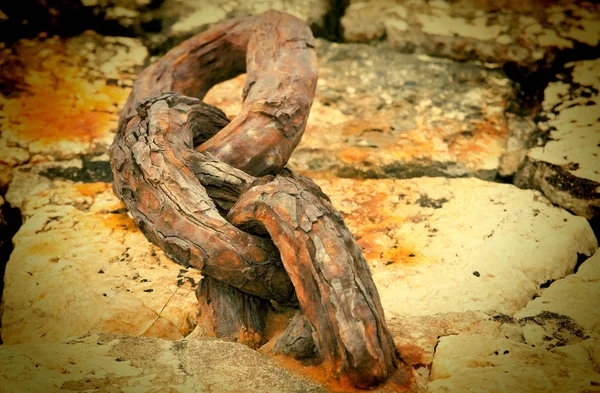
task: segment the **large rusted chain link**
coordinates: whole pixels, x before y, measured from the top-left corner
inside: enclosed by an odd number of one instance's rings
[[[317,68],[313,36],[305,24],[291,15],[270,11],[260,15],[233,20],[217,26],[182,43],[140,74],[122,114],[118,132],[111,148],[111,163],[114,175],[114,191],[124,202],[141,231],[178,263],[199,269],[206,275],[255,296],[284,303],[298,301],[320,357],[335,375],[345,375],[358,387],[369,387],[384,380],[395,370],[396,356],[392,338],[387,328],[378,294],[360,247],[327,197],[313,181],[283,170],[304,130],[316,88]],[[247,78],[243,93],[244,102],[240,114],[230,122],[220,110],[200,101],[211,86],[246,71]]]

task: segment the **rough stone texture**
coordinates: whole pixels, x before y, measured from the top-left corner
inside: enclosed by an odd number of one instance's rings
[[[552,205],[537,191],[519,189],[511,185],[487,182],[477,179],[418,178],[402,180],[382,180],[318,179],[317,182],[330,197],[361,246],[370,265],[388,319],[394,316],[422,316],[440,313],[472,311],[492,311],[512,315],[525,306],[530,299],[541,292],[541,285],[572,273],[580,254],[591,255],[599,246],[588,222]]]
[[[324,19],[331,6],[329,1],[323,0],[304,0],[300,1],[286,0],[247,1],[233,0],[221,0],[209,2],[194,0],[186,0],[180,1],[166,0],[161,7],[161,11],[163,18],[163,28],[168,28],[171,35],[192,35],[215,23],[221,22],[225,20],[250,14],[258,14],[271,9],[287,12],[301,19],[309,26],[323,28]]]
[[[573,62],[568,64],[566,75],[557,75],[561,80],[549,84],[544,92],[542,119],[537,125],[545,135],[539,146],[532,148],[527,154],[524,164],[515,177],[515,184],[521,187],[541,190],[550,201],[581,216],[591,219],[600,213],[600,59]]]
[[[550,64],[559,52],[566,49],[596,47],[600,41],[600,18],[599,5],[586,1],[561,0],[549,3],[541,0],[509,1],[496,2],[461,0],[452,2],[441,0],[432,1],[418,0],[407,2],[395,0],[351,0],[341,21],[345,40],[352,42],[366,42],[384,39],[394,47],[403,51],[422,53],[453,58],[459,60],[476,60],[501,63],[512,62],[522,66],[534,67],[538,64]]]
[[[209,339],[197,340],[166,341],[160,339],[108,334],[94,334],[71,340],[55,343],[30,343],[0,347],[0,393],[66,392],[94,391],[109,392],[250,392],[295,393],[326,392],[323,388],[281,368],[272,360],[242,345]]]
[[[47,39],[21,40],[0,54],[0,88],[9,90],[10,94],[0,96],[0,104],[3,112],[0,118],[0,166],[10,167],[28,162],[71,159],[81,154],[96,155],[105,153],[113,139],[118,120],[118,113],[127,98],[136,73],[147,56],[147,50],[137,39],[120,37],[103,37],[91,32],[69,39],[55,37]],[[3,182],[0,175],[0,187]]]
[[[318,35],[331,35],[332,26],[339,22],[331,19],[332,6],[329,0],[252,0],[248,1],[236,0],[215,0],[211,1],[195,0],[167,0],[160,2],[152,2],[148,0],[82,0],[84,4],[102,15],[106,21],[114,21],[134,33],[144,37],[144,42],[153,53],[163,53],[174,45],[190,37],[207,29],[211,26],[229,19],[250,15],[259,14],[270,9],[284,11],[297,17],[307,24]]]
[[[454,63],[445,60],[398,53],[392,50],[359,44],[337,44],[317,39],[317,52],[319,60],[319,78],[316,95],[303,139],[290,160],[290,167],[301,172],[327,171],[343,177],[388,177],[403,178],[419,176],[473,176],[492,180],[500,168],[500,159],[514,147],[507,147],[509,136],[516,133],[529,135],[531,127],[526,120],[517,120],[509,113],[513,95],[511,83],[501,71],[472,64]],[[239,112],[244,76],[215,86],[205,97],[205,101],[219,107],[231,118]]]
[[[435,350],[439,337],[461,334],[480,334],[503,338],[509,338],[516,341],[521,341],[522,337],[521,329],[514,319],[502,314],[467,311],[468,312],[456,312],[444,313],[421,316],[394,316],[389,319],[388,326],[393,336],[397,348],[401,355],[403,360],[414,367],[431,367]]]
[[[136,227],[121,203],[113,194],[108,183],[74,183],[62,180],[47,180],[24,168],[15,172],[14,183],[25,187],[11,187],[6,199],[13,205],[20,208],[24,219],[23,225],[13,239],[15,247],[6,268],[3,298],[2,340],[7,344],[42,341],[49,342],[90,332],[108,332],[178,339],[192,331],[197,322],[197,302],[194,291],[200,277],[198,271],[185,269],[168,259],[160,249],[151,245]],[[27,195],[18,195],[20,189]],[[36,189],[26,186],[36,184]]]
[[[512,315],[542,290],[539,285],[572,272],[577,260],[577,253],[590,254],[598,247],[587,221],[550,205],[538,192],[474,179],[419,178],[411,180],[381,180],[319,179],[318,183],[340,211],[366,256],[380,294],[389,326],[398,348],[412,365],[429,365],[438,336],[465,332],[500,335],[517,339],[520,328],[511,319],[483,313],[494,311]],[[7,198],[22,210],[26,222],[16,237],[16,248],[8,267],[4,302],[3,339],[8,343],[43,340],[50,341],[91,331],[126,332],[133,335],[143,335],[159,313],[165,320],[163,326],[150,329],[148,335],[171,338],[185,336],[194,327],[197,307],[192,288],[200,276],[192,271],[180,272],[180,266],[169,261],[140,234],[106,183],[78,184],[42,176],[59,165],[48,163],[17,170]],[[64,307],[67,298],[72,306]],[[90,309],[103,311],[90,314]],[[45,280],[35,279],[43,274]]]
[[[428,386],[429,392],[476,392],[483,391],[491,393],[512,391],[525,393],[534,392],[600,392],[600,374],[587,364],[576,358],[562,353],[554,353],[531,347],[508,339],[498,338],[482,335],[458,335],[441,338],[436,350],[430,376],[431,381]],[[597,346],[593,356],[589,356],[596,365],[598,361]]]
[[[529,302],[526,307],[514,315],[518,319],[534,319],[529,317],[540,317],[552,313],[567,317],[561,319],[562,325],[570,325],[567,330],[574,336],[580,335],[581,340],[587,336],[600,338],[600,310],[598,306],[600,302],[600,251],[581,265],[576,273],[554,282],[538,297]],[[549,342],[548,338],[557,335],[548,333],[546,328],[542,331],[534,328],[529,331],[525,338],[528,343],[537,344],[536,347]],[[553,327],[553,332],[557,331],[559,327],[568,328],[566,326]],[[554,342],[553,346],[559,346],[560,342]],[[546,325],[549,323],[537,324],[537,326]]]

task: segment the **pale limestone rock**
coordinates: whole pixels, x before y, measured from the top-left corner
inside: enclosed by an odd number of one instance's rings
[[[595,392],[600,381],[600,375],[592,369],[581,364],[581,362],[565,354],[549,352],[507,339],[498,338],[482,335],[455,335],[441,338],[437,346],[431,370],[428,391],[432,393],[443,392],[485,392],[489,393],[510,392],[530,393],[537,392]]]
[[[585,1],[559,0],[549,4],[535,0],[497,4],[492,2],[453,1],[451,6],[443,1],[412,0],[402,3],[402,12],[395,12],[398,0],[351,0],[341,20],[345,39],[350,42],[367,42],[383,38],[394,47],[403,51],[432,54],[461,60],[470,59],[500,63],[513,62],[523,66],[535,68],[541,63],[550,64],[560,50],[571,50],[577,45],[596,46],[600,40],[600,9],[598,5]]]
[[[580,254],[591,255],[599,246],[588,222],[550,204],[539,192],[519,189],[511,185],[492,183],[474,179],[423,178],[402,180],[361,180],[323,178],[316,180],[343,215],[348,226],[360,244],[370,265],[387,316],[422,316],[440,313],[474,311],[494,311],[511,316],[526,305],[532,297],[541,293],[540,285],[547,281],[561,278],[572,273]]]
[[[548,120],[539,123],[538,128],[545,130],[549,130],[546,143],[541,146],[533,147],[527,154],[524,164],[515,177],[515,182],[519,187],[538,189],[552,202],[579,215],[592,219],[600,214],[600,119],[598,115],[600,104],[600,59],[573,62],[568,65],[570,72],[566,81],[551,82],[545,90],[543,105],[544,115]]]
[[[481,312],[468,311],[466,312],[455,312],[420,316],[394,317],[388,318],[388,325],[396,346],[403,360],[414,367],[429,367],[433,360],[434,353],[439,337],[461,334],[480,334],[503,338],[508,338],[520,342],[522,333],[518,324],[510,317],[500,314],[493,314],[489,315]]]
[[[516,318],[532,317],[545,312],[550,312],[566,316],[570,318],[584,329],[585,334],[600,338],[600,294],[600,251],[581,265],[576,273],[554,282],[538,297],[529,302],[526,307],[515,314]]]
[[[502,72],[471,64],[458,64],[446,60],[405,55],[388,49],[359,44],[337,44],[317,39],[317,49],[319,60],[319,82],[304,136],[288,163],[292,169],[306,173],[325,171],[343,177],[384,177],[403,178],[419,176],[445,176],[452,177],[473,176],[493,180],[505,160],[512,154],[512,166],[517,168],[526,151],[517,141],[507,146],[508,141],[530,134],[531,126],[524,121],[515,121],[507,111],[513,92],[511,83]],[[238,114],[245,76],[215,86],[204,100],[221,108],[231,118]]]
[[[112,334],[92,334],[66,341],[51,343],[33,343],[0,346],[0,393],[75,392],[87,391],[110,392],[225,392],[237,393],[252,392],[293,393],[326,392],[323,388],[297,374],[293,374],[280,366],[273,360],[242,345],[209,339],[193,340],[167,341],[155,338],[135,337]]]
[[[109,332],[179,339],[191,332],[197,323],[197,303],[194,292],[200,277],[199,272],[183,268],[166,257],[162,251],[148,242],[128,216],[124,207],[115,196],[107,183],[74,184],[67,181],[39,181],[42,186],[38,189],[20,189],[27,194],[18,196],[18,187],[11,187],[7,198],[21,209],[25,221],[14,238],[14,250],[7,265],[4,281],[2,328],[2,339],[5,344],[28,342],[50,342],[91,332]],[[18,175],[13,182],[28,181],[24,176]],[[40,179],[44,177],[31,175]]]
[[[164,40],[169,36],[176,39],[182,39],[205,30],[212,25],[232,18],[261,13],[272,9],[289,13],[301,19],[308,25],[319,31],[325,31],[325,17],[331,9],[331,3],[326,0],[253,0],[249,1],[233,0],[218,0],[209,2],[198,0],[166,0],[158,11],[153,13],[154,19],[160,19],[162,26],[162,33],[154,38]]]
[[[600,373],[600,340],[596,339],[588,339],[577,344],[565,346],[553,349],[552,352],[565,355],[580,363],[582,368],[593,370],[597,373]]]
[[[141,68],[148,54],[147,50],[138,39],[122,37],[102,37],[90,31],[79,36],[66,39],[57,36],[45,40],[35,39],[22,39],[3,52],[0,61],[10,61],[14,66],[10,71],[24,92],[8,97],[0,95],[0,105],[4,113],[0,120],[0,150],[3,162],[9,166],[20,165],[32,156],[46,156],[50,159],[63,160],[71,159],[83,154],[94,155],[107,152],[116,130],[119,110],[124,104],[130,92],[130,81]]]

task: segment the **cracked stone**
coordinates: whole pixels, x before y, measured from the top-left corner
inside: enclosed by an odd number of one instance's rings
[[[410,365],[422,367],[429,367],[432,363],[436,345],[439,337],[460,334],[481,334],[520,341],[522,334],[521,329],[512,318],[472,311],[435,314],[422,316],[396,316],[389,318],[388,323],[389,328],[394,338],[396,346],[403,360]]]
[[[157,337],[169,339],[180,339],[190,333],[197,324],[197,305],[195,287],[201,277],[198,271],[190,270],[181,276],[181,266],[173,262],[159,249],[150,244],[128,216],[124,207],[112,192],[109,183],[74,183],[67,180],[45,180],[40,188],[24,196],[18,196],[15,188],[11,187],[7,199],[20,208],[25,221],[13,239],[14,249],[7,264],[4,280],[2,327],[2,339],[5,344],[28,342],[50,342],[91,332],[104,332]],[[30,184],[22,173],[14,180]],[[182,277],[186,278],[180,286],[177,282]],[[30,173],[31,178],[41,178],[34,173]]]
[[[600,311],[597,306],[600,302],[600,252],[596,252],[592,257],[588,259],[581,265],[576,273],[554,282],[538,297],[530,301],[527,306],[515,314],[515,318],[526,319],[539,318],[544,315],[555,314],[571,319],[571,335],[579,336],[579,341],[590,336],[600,339]],[[558,330],[554,327],[544,325],[551,325],[551,320],[545,324],[542,318],[540,325],[545,327],[543,335],[549,337],[554,337],[553,331]],[[533,338],[527,342],[537,343],[536,347],[540,346],[539,339]],[[562,340],[566,343],[576,343],[571,340]],[[560,344],[550,342],[555,346]],[[548,343],[549,339],[542,339]]]
[[[441,338],[437,346],[431,370],[428,391],[433,393],[442,392],[460,392],[483,391],[492,393],[512,391],[525,393],[546,391],[567,392],[595,392],[600,381],[600,374],[577,358],[560,352],[551,352],[541,349],[533,348],[525,344],[502,338],[498,338],[482,335],[456,335]]]
[[[0,346],[0,381],[3,391],[17,392],[79,392],[83,390],[110,391],[134,390],[175,392],[206,391],[239,393],[250,392],[302,392],[309,393],[326,392],[323,388],[284,369],[271,359],[242,345],[210,339],[170,341],[146,337],[135,337],[113,334],[90,334],[79,338],[53,343],[33,343]]]
[[[520,187],[541,190],[550,201],[581,216],[591,219],[600,215],[600,153],[600,120],[598,108],[600,104],[600,59],[571,62],[567,69],[570,73],[563,81],[551,82],[545,90],[542,115],[547,119],[538,123],[539,128],[546,131],[547,142],[542,146],[533,147],[527,154],[524,164],[515,176],[515,184]]]
[[[475,311],[501,313],[512,316],[543,290],[540,286],[549,280],[556,280],[573,272],[580,254],[592,255],[599,245],[588,222],[552,205],[537,191],[520,189],[512,185],[487,182],[472,178],[461,179],[425,178],[398,180],[371,180],[331,179],[323,177],[316,180],[344,217],[349,228],[356,237],[369,263],[387,318],[431,315],[439,313]]]
[[[420,53],[457,59],[501,63],[511,62],[526,67],[535,68],[552,62],[560,51],[581,47],[594,48],[600,41],[600,5],[584,1],[573,1],[567,0],[555,1],[550,5],[542,1],[530,0],[501,5],[463,0],[450,2],[417,0],[399,4],[394,0],[351,0],[341,21],[344,31],[344,38],[350,42],[369,42],[384,39],[393,47],[402,51]]]

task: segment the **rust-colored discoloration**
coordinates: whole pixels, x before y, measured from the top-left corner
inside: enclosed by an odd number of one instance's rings
[[[104,137],[116,128],[119,107],[124,104],[131,90],[113,85],[108,85],[106,79],[89,77],[85,58],[67,46],[65,40],[58,37],[47,39],[23,39],[16,43],[8,52],[1,55],[2,57],[11,56],[19,60],[15,63],[20,69],[11,71],[18,75],[22,74],[22,81],[15,86],[22,91],[15,97],[0,96],[0,105],[3,109],[3,115],[0,122],[3,132],[10,132],[17,143],[24,145],[30,142],[40,140],[46,144],[72,142],[87,143],[97,138]]]
[[[291,372],[298,375],[306,378],[326,388],[328,392],[337,393],[360,393],[365,391],[354,386],[352,382],[347,378],[333,379],[330,373],[324,367],[310,365],[286,356],[270,354],[271,358],[275,359],[277,363]],[[376,390],[381,393],[409,393],[413,391],[414,385],[414,380],[411,368],[401,364],[392,376],[384,383],[378,386]]]
[[[79,183],[74,185],[75,189],[84,197],[94,197],[99,194],[112,188],[109,183],[101,182],[95,182],[93,183]]]

